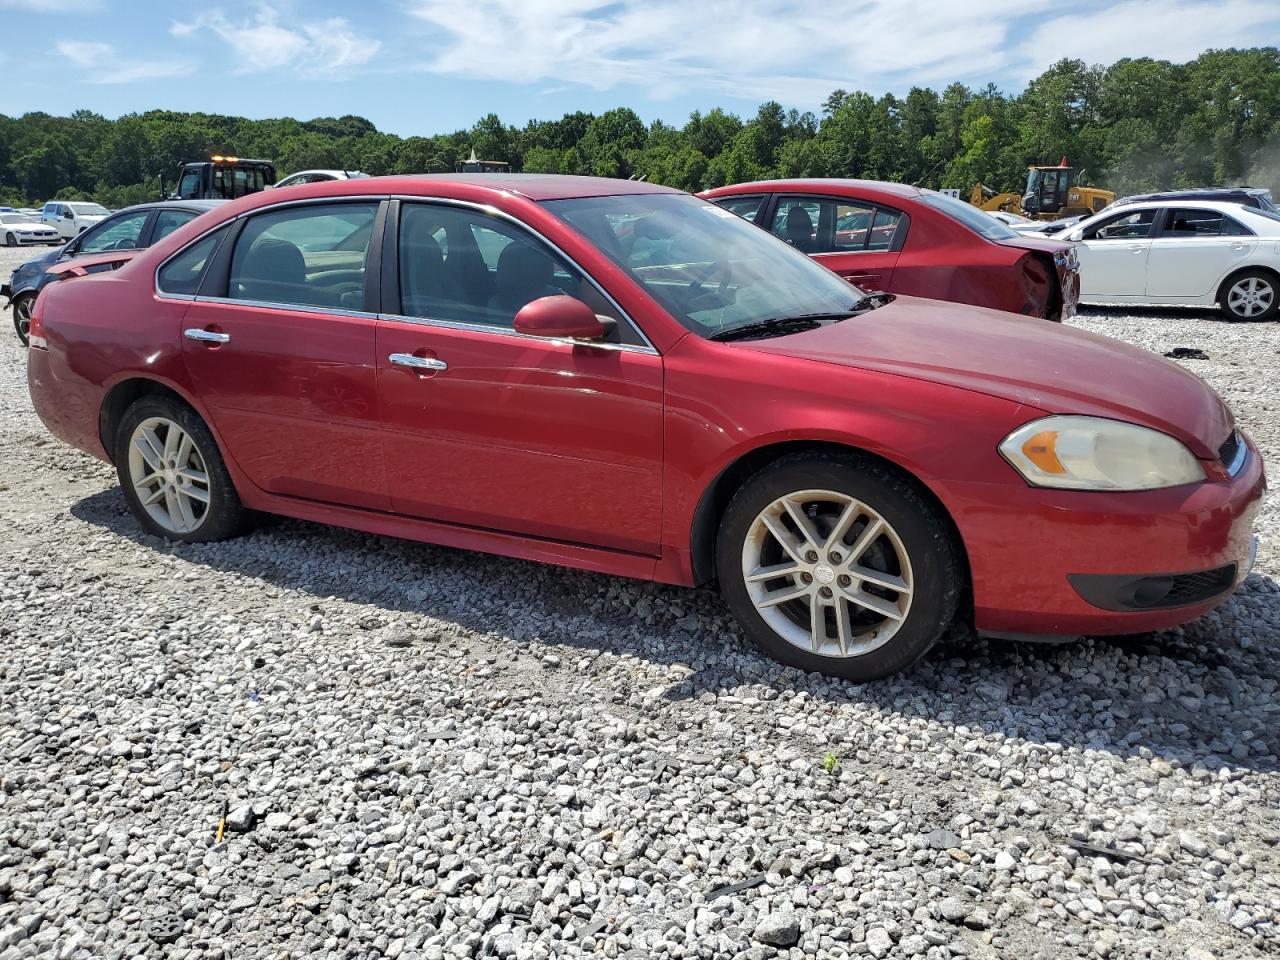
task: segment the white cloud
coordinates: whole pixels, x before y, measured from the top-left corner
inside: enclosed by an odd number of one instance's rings
[[[0,0],[0,10],[12,9],[43,13],[52,13],[93,8],[99,6],[99,0]]]
[[[1078,58],[1090,63],[1109,64],[1121,58],[1149,57],[1177,62],[1193,59],[1209,48],[1246,47],[1275,44],[1280,37],[1280,5],[1271,0],[1123,0],[1090,12],[1085,20],[1074,8],[1042,23],[1026,40],[1020,51],[1027,62],[1026,75],[1028,80],[1060,57]],[[1088,30],[1080,29],[1086,22]]]
[[[312,74],[322,74],[336,69],[356,67],[365,64],[377,54],[381,46],[380,41],[358,35],[351,30],[347,20],[338,16],[292,26],[282,24],[276,9],[266,7],[250,22],[233,22],[220,13],[203,14],[193,21],[174,23],[170,32],[177,37],[192,37],[208,30],[230,47],[235,58],[237,73],[256,73],[291,67]]]
[[[691,0],[467,0],[403,0],[407,13],[430,28],[433,42],[423,44],[419,68],[439,73],[518,83],[571,82],[600,90],[634,84],[657,96],[702,90],[816,105],[835,87],[877,90],[944,85],[956,80],[981,85],[994,78],[1026,80],[1062,56],[1077,56],[1089,62],[1109,62],[1124,56],[1151,55],[1180,60],[1191,59],[1209,46],[1252,45],[1274,40],[1280,29],[1280,6],[1270,0],[1095,0],[1079,0],[1066,7],[1052,0],[972,0],[963,4],[928,0]]]
[[[123,56],[110,44],[86,41],[58,41],[55,46],[60,55],[85,72],[84,81],[94,84],[116,84],[183,75],[191,72],[194,65],[175,60],[167,60],[145,57],[138,59]]]

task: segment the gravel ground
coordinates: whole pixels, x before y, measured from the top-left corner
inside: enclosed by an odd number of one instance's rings
[[[789,957],[1227,958],[1275,956],[1280,949],[1280,584],[1280,521],[1274,499],[1263,514],[1258,568],[1233,600],[1200,623],[1157,636],[1049,648],[952,638],[911,674],[860,688],[778,667],[747,648],[714,593],[659,587],[278,520],[231,544],[177,548],[142,535],[127,514],[111,469],[46,437],[26,398],[23,354],[7,331],[0,339],[0,634],[11,653],[0,666],[0,960],[23,957]],[[1227,325],[1204,313],[1086,312],[1079,325],[1156,349],[1200,347],[1211,359],[1186,362],[1225,395],[1273,464],[1280,455],[1280,325]],[[227,836],[214,842],[223,804],[230,809]]]

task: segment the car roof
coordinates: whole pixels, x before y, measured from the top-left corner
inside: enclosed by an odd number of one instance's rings
[[[536,201],[631,194],[664,193],[682,193],[674,188],[642,181],[582,176],[543,174],[472,173],[468,174],[428,174],[397,177],[368,178],[360,183],[386,183],[394,189],[395,184],[401,182],[406,186],[428,182],[446,182],[467,184],[500,192],[517,194]]]
[[[118,212],[155,209],[178,209],[205,212],[228,202],[224,199],[187,199],[183,200],[165,200],[137,204],[122,208],[114,212]]]
[[[883,195],[908,198],[919,198],[923,193],[921,188],[906,184],[874,180],[846,178],[792,178],[735,184],[707,191],[706,194],[753,193],[763,192],[820,193],[844,189],[864,193],[879,193]]]

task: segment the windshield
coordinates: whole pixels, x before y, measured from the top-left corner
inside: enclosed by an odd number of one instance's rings
[[[76,213],[85,216],[107,216],[110,212],[104,207],[95,203],[71,203],[67,205]]]
[[[635,280],[673,317],[698,335],[709,336],[766,320],[846,314],[854,310],[864,294],[803,254],[730,211],[685,194],[644,194],[549,201],[543,205],[578,231]]]
[[[989,240],[997,240],[1017,239],[1018,235],[1005,224],[976,207],[959,199],[929,190],[921,190],[921,200]]]

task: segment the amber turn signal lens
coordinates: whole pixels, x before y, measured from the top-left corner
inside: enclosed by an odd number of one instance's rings
[[[1056,455],[1055,448],[1058,435],[1056,431],[1041,431],[1026,440],[1021,448],[1023,454],[1044,473],[1051,474],[1066,474],[1066,469]]]

